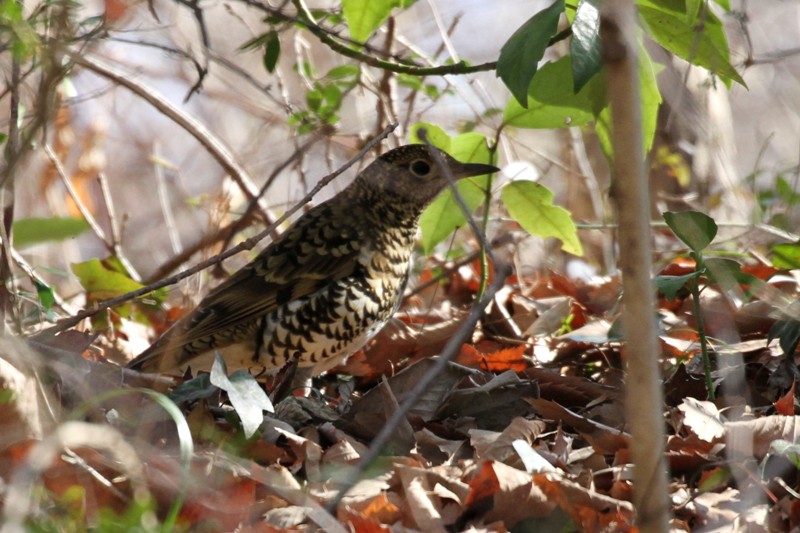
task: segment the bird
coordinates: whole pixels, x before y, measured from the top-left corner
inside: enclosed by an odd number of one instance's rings
[[[499,168],[484,163],[461,163],[442,150],[423,144],[410,144],[391,149],[368,165],[346,188],[328,200],[307,211],[251,261],[204,297],[195,309],[176,322],[159,339],[126,366],[141,372],[163,373],[208,370],[218,351],[230,372],[242,368],[252,372],[273,371],[296,359],[300,368],[310,367],[314,376],[329,370],[358,350],[383,327],[398,308],[408,280],[420,215],[427,205],[454,180],[497,172]]]

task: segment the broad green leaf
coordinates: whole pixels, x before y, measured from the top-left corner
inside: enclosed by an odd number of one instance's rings
[[[280,55],[281,46],[278,32],[270,32],[269,37],[264,47],[263,62],[265,68],[269,73],[273,73]]]
[[[450,153],[451,139],[449,135],[440,127],[429,123],[419,122],[410,127],[409,142],[423,144],[429,143],[445,152]],[[424,141],[419,132],[420,128],[425,130]]]
[[[692,250],[697,253],[701,252],[704,249],[712,242],[717,232],[717,226],[714,220],[710,217],[702,213],[694,211],[686,211],[682,212],[664,212],[663,216],[667,224],[677,237]]]
[[[729,290],[742,285],[746,285],[750,287],[748,292],[752,292],[755,286],[761,286],[763,282],[751,274],[742,272],[740,263],[732,259],[724,258],[706,258],[704,262],[709,279],[725,290]]]
[[[793,269],[800,269],[800,243],[782,243],[771,246],[773,267],[790,270]]]
[[[656,286],[669,300],[673,300],[676,298],[678,291],[685,287],[690,280],[700,277],[698,271],[680,276],[666,275],[659,275],[655,277],[655,282]]]
[[[516,99],[509,101],[504,113],[504,123],[519,127],[534,129],[546,129],[586,125],[594,119],[593,108],[592,87],[601,84],[602,80],[596,78],[575,95],[570,89],[573,85],[571,57],[567,56],[553,62],[545,64],[534,79],[529,88],[527,106],[522,107]]]
[[[451,190],[447,189],[441,194],[425,209],[420,218],[420,225],[424,253],[430,254],[435,246],[444,240],[458,228],[467,224],[467,216],[457,202]],[[446,151],[458,161],[470,163],[485,163],[489,164],[493,162],[484,136],[475,132],[470,132],[451,138],[439,127],[424,123],[417,123],[412,128],[411,142],[421,142],[417,133],[420,127],[426,127],[428,142]],[[484,202],[490,181],[490,175],[484,175],[461,180],[456,184],[456,188],[471,213]]]
[[[599,0],[582,0],[578,6],[572,26],[572,37],[570,45],[570,50],[572,58],[573,90],[576,94],[596,74],[602,69],[602,59],[600,55],[600,48],[599,29],[600,25],[599,6]]]
[[[72,263],[71,268],[72,272],[78,277],[81,284],[87,292],[87,298],[93,301],[100,301],[112,298],[139,289],[142,285],[124,274],[108,267],[98,259],[94,258],[81,263]]]
[[[528,106],[527,96],[529,87],[551,38],[557,31],[559,17],[564,10],[564,0],[557,0],[552,5],[539,12],[521,26],[507,41],[501,49],[496,72],[523,108]]]
[[[388,17],[392,9],[398,5],[397,0],[342,0],[342,11],[350,31],[350,35],[353,40],[360,42],[365,42],[371,35]]]
[[[545,187],[532,181],[521,181],[509,182],[502,190],[503,201],[510,215],[529,233],[543,238],[554,237],[562,241],[564,251],[579,256],[583,254],[582,246],[577,236],[576,227],[569,212],[564,208],[553,205],[554,194]]]
[[[55,217],[51,218],[28,218],[15,221],[12,228],[13,241],[16,247],[23,248],[45,242],[60,241],[78,236],[88,229],[89,225],[84,219],[64,217]]]
[[[240,418],[245,437],[249,438],[256,432],[263,421],[263,411],[274,412],[274,408],[269,398],[264,390],[247,370],[238,370],[229,376],[223,359],[217,351],[210,375],[210,382],[226,392],[231,403]]]
[[[687,22],[691,22],[697,20],[700,14],[701,9],[705,0],[685,0],[685,13]]]
[[[427,256],[432,252],[436,245],[443,241],[457,229],[466,225],[467,221],[466,215],[463,211],[450,190],[446,190],[441,194],[425,209],[420,217],[419,223],[422,235],[421,240],[424,252]],[[485,200],[485,190],[488,185],[488,176],[480,176],[462,180],[456,184],[456,188],[471,213]]]
[[[745,82],[729,62],[729,49],[723,26],[717,17],[707,10],[702,22],[696,18],[687,19],[687,7],[684,0],[637,0],[640,17],[647,27],[650,37],[667,50],[693,64],[706,68],[721,78],[728,88],[734,81],[744,86]]]

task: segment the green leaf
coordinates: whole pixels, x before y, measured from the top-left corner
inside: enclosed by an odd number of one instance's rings
[[[458,204],[451,190],[447,189],[432,202],[421,215],[419,223],[422,235],[422,246],[425,254],[430,254],[436,245],[443,241],[457,229],[467,223],[466,215]],[[484,136],[475,132],[465,133],[452,138],[438,126],[426,123],[417,123],[411,127],[410,142],[422,142],[419,136],[419,128],[426,128],[426,139],[435,146],[447,152],[460,162],[491,164],[493,161]],[[456,188],[470,211],[473,212],[486,199],[486,191],[489,186],[490,175],[484,175],[461,180],[456,184]]]
[[[524,108],[517,100],[510,100],[504,112],[503,120],[505,124],[532,129],[546,129],[584,125],[594,120],[594,103],[592,90],[601,90],[593,87],[597,85],[601,85],[603,81],[598,78],[582,88],[576,95],[569,88],[573,86],[572,59],[567,56],[557,61],[545,64],[541,69],[529,87],[527,104]]]
[[[784,243],[773,245],[771,249],[773,266],[777,268],[790,270],[793,269],[800,269],[800,242],[796,243]]]
[[[690,280],[699,278],[699,272],[693,272],[682,276],[664,275],[659,275],[655,277],[655,282],[657,289],[661,291],[669,300],[673,300],[676,298],[678,291],[685,287]]]
[[[50,218],[28,218],[15,221],[12,228],[12,233],[15,247],[22,248],[45,242],[58,241],[76,237],[89,229],[89,225],[83,218],[54,217]]]
[[[551,38],[557,31],[559,17],[564,10],[564,0],[557,0],[552,5],[539,12],[521,26],[507,41],[502,47],[497,65],[497,74],[503,81],[517,100],[523,107],[527,107],[528,103],[527,96],[529,87]]]
[[[743,285],[751,286],[755,284],[761,284],[760,280],[754,276],[748,273],[742,272],[740,263],[732,259],[724,258],[706,258],[704,262],[709,279],[725,290],[728,290]]]
[[[424,144],[428,143],[450,154],[451,140],[449,135],[440,127],[433,124],[422,122],[414,124],[410,129],[409,142],[413,143]],[[424,141],[420,133],[421,129],[425,130]]]
[[[697,253],[701,252],[704,249],[712,242],[717,233],[717,226],[714,220],[710,217],[702,213],[694,211],[686,211],[682,212],[664,212],[663,216],[667,224],[677,237],[692,250]]]
[[[180,405],[197,400],[209,398],[218,392],[219,388],[211,384],[209,373],[202,372],[193,378],[181,383],[172,390],[168,397],[176,404]]]
[[[269,73],[273,73],[280,55],[281,47],[279,36],[277,32],[271,32],[264,48],[263,61],[265,68]]]
[[[689,17],[685,0],[637,0],[639,14],[647,27],[650,37],[667,50],[693,64],[706,68],[721,78],[728,88],[734,81],[744,86],[744,81],[730,63],[728,45],[723,26],[717,17],[707,10],[702,21],[695,17]]]
[[[226,392],[231,403],[241,420],[245,437],[249,438],[257,431],[263,420],[263,411],[274,412],[272,403],[264,390],[247,370],[238,370],[229,376],[224,361],[217,351],[210,375],[210,382]]]
[[[55,302],[55,295],[53,289],[49,286],[36,280],[33,280],[37,293],[38,297],[43,309],[47,311],[51,310]]]
[[[658,115],[659,110],[662,99],[656,77],[657,72],[663,69],[660,65],[658,67],[654,64],[650,55],[644,46],[639,46],[639,65],[640,93],[642,120],[642,128],[644,152],[648,153],[652,147],[657,127]]]
[[[342,11],[350,31],[350,35],[353,40],[360,42],[365,42],[371,35],[388,17],[394,7],[398,6],[397,0],[342,0]]]
[[[128,276],[109,267],[98,259],[94,258],[81,263],[72,263],[71,268],[72,272],[78,277],[81,284],[87,292],[87,298],[92,301],[100,301],[112,298],[138,289],[143,286]]]
[[[731,12],[730,1],[728,0],[715,0],[715,3],[721,7],[727,12]]]
[[[579,256],[583,254],[582,246],[577,236],[576,227],[569,212],[564,208],[553,205],[554,194],[545,187],[532,181],[521,181],[509,182],[502,190],[502,197],[510,215],[529,233],[543,238],[554,237],[562,241],[564,251]]]
[[[570,50],[572,58],[572,71],[574,80],[573,91],[577,94],[586,84],[590,79],[602,69],[602,59],[600,55],[600,48],[599,29],[600,25],[599,6],[599,0],[582,0],[578,6],[572,26],[572,39],[570,45]]]

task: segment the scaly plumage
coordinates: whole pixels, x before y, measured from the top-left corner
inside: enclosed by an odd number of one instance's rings
[[[327,370],[358,349],[385,324],[399,305],[407,279],[420,215],[425,206],[448,185],[441,165],[446,165],[454,180],[498,171],[491,165],[460,163],[445,153],[422,145],[407,145],[392,150],[381,156],[360,173],[351,185],[334,197],[307,212],[253,260],[206,296],[194,310],[178,322],[155,343],[130,363],[129,367],[143,371],[164,372],[180,370],[190,366],[196,370],[210,368],[214,351],[219,349],[229,369],[268,369],[279,367],[298,354],[300,366],[314,366],[314,374]]]

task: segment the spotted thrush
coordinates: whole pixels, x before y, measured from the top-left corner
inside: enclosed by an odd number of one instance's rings
[[[330,369],[364,345],[389,319],[399,305],[406,285],[420,213],[448,184],[448,173],[454,180],[498,171],[491,165],[459,162],[444,152],[424,145],[406,145],[385,153],[363,170],[347,188],[327,201],[309,210],[247,265],[207,295],[194,310],[171,327],[159,340],[133,360],[128,366],[142,371],[157,372],[210,368],[214,352],[219,351],[229,370],[242,368],[256,370],[277,368],[296,357],[301,367],[313,367],[314,375]]]

